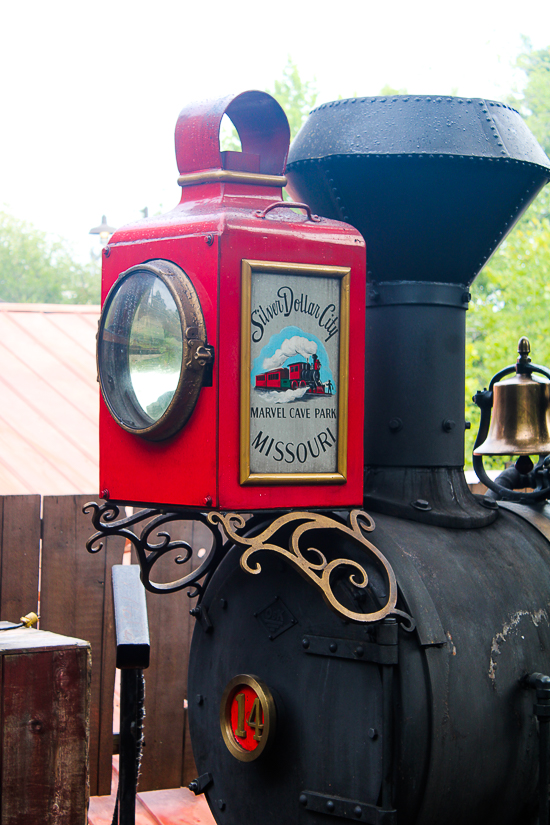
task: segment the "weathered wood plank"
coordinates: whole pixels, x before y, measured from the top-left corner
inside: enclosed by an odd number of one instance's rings
[[[46,825],[85,825],[88,799],[87,776],[87,747],[89,650],[85,647],[68,647],[64,649],[10,653],[2,656],[2,746],[1,825],[29,825],[40,822]]]
[[[36,495],[18,496],[0,497],[0,620],[18,622],[20,617],[32,611],[38,612],[38,595],[40,552],[40,496]]]
[[[92,655],[91,705],[90,714],[90,788],[93,796],[110,793],[112,748],[112,708],[114,688],[115,656],[113,628],[111,584],[111,566],[122,561],[123,541],[115,539],[106,543],[103,550],[93,555],[86,552],[85,541],[93,531],[89,515],[82,514],[82,507],[92,496],[44,497],[43,506],[43,532],[41,610],[41,626],[45,629],[85,639],[91,643]]]

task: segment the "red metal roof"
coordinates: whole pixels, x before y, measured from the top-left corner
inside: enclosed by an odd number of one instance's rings
[[[59,495],[96,492],[98,487],[98,385],[96,380],[95,341],[100,308],[96,306],[0,303],[0,495],[37,493],[45,495]]]

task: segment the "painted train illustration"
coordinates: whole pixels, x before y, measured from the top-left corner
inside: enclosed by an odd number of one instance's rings
[[[256,390],[294,390],[300,388],[308,388],[304,395],[333,395],[334,385],[332,381],[320,382],[320,362],[316,355],[311,356],[312,364],[307,361],[297,362],[256,376],[255,385]]]

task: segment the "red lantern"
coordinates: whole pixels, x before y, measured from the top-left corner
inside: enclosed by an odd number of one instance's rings
[[[278,102],[263,92],[247,92],[217,101],[195,104],[181,111],[176,128],[176,152],[183,198],[173,211],[116,231],[106,249],[103,268],[103,307],[98,338],[98,368],[102,393],[100,421],[100,484],[103,497],[119,502],[227,509],[347,506],[362,504],[363,460],[365,253],[363,237],[350,226],[312,215],[308,207],[281,200],[290,128]],[[241,138],[242,152],[220,152],[219,129],[225,113],[232,120]]]

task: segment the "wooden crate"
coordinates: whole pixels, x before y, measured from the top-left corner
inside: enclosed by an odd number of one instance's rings
[[[0,754],[0,825],[85,825],[89,791],[87,774],[91,661],[89,642],[30,628],[2,630],[8,623],[0,622],[1,713]]]

